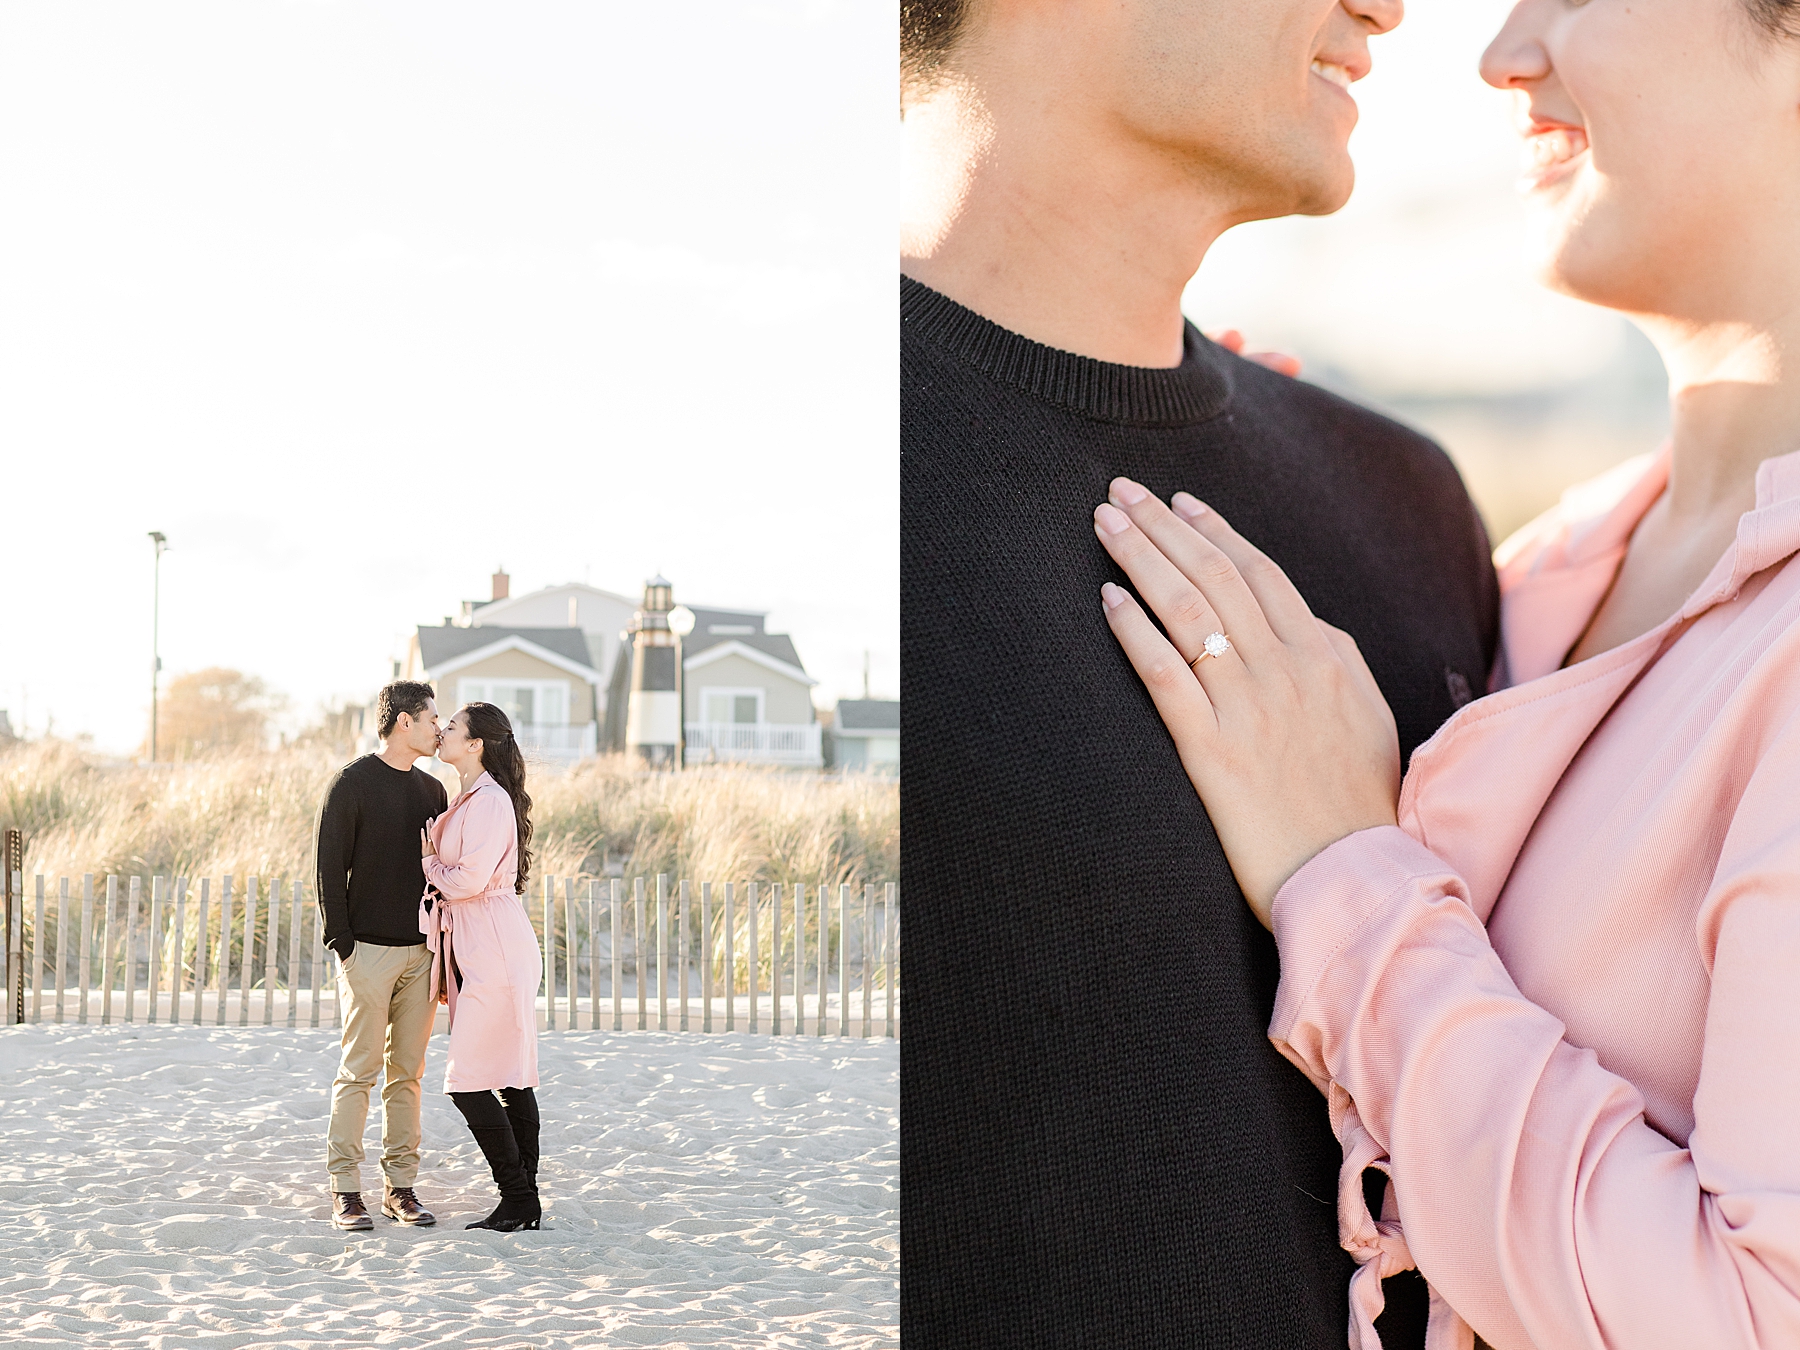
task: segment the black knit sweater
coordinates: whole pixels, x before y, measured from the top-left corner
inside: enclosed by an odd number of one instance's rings
[[[1164,727],[1101,616],[1100,584],[1124,580],[1092,535],[1092,512],[1113,476],[1125,473],[1162,497],[1189,489],[1282,564],[1319,615],[1354,635],[1392,707],[1408,754],[1484,683],[1494,652],[1498,598],[1484,531],[1452,464],[1425,438],[1328,393],[1226,354],[1189,327],[1183,364],[1167,371],[1112,365],[1056,351],[1006,331],[919,284],[901,281],[903,694],[910,728],[902,790],[908,1019],[902,1045],[902,1336],[908,1350],[948,1347],[1330,1347],[1345,1345],[1350,1258],[1338,1246],[1334,1204],[1340,1155],[1320,1095],[1266,1040],[1278,968],[1272,938],[1251,916]],[[1422,1343],[1423,1288],[1414,1276],[1389,1281],[1388,1345]]]
[[[404,771],[394,769],[375,754],[367,754],[344,766],[327,787],[317,830],[317,893],[324,921],[324,941],[328,945],[352,940],[391,947],[424,943],[417,916],[425,882],[420,862],[420,829],[447,808],[447,791],[438,779],[416,766]]]

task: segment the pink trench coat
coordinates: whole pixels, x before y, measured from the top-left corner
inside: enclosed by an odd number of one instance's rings
[[[1642,637],[1565,669],[1559,666],[1609,587],[1633,528],[1667,483],[1666,457],[1643,457],[1580,489],[1497,551],[1503,597],[1501,690],[1464,708],[1415,754],[1401,796],[1399,826],[1356,833],[1323,851],[1286,883],[1273,908],[1282,969],[1271,1039],[1325,1090],[1346,1157],[1339,1198],[1341,1236],[1363,1265],[1352,1285],[1351,1346],[1374,1350],[1380,1276],[1416,1263],[1433,1288],[1432,1348],[1469,1345],[1469,1323],[1497,1350],[1702,1350],[1800,1346],[1800,558],[1800,453],[1764,462],[1734,543],[1677,616]],[[1364,1208],[1358,1173],[1372,1163],[1392,1178],[1381,1223]]]
[[[432,993],[434,1000],[446,967],[461,972],[460,991],[453,975],[447,979],[450,1037],[445,1092],[538,1086],[536,993],[542,977],[542,960],[535,933],[515,888],[517,872],[516,820],[510,795],[485,772],[429,827],[436,854],[422,858],[423,874],[442,899],[429,907],[421,903],[420,924],[433,954]]]

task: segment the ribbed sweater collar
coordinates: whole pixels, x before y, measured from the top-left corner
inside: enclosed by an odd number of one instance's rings
[[[1183,362],[1174,368],[1150,368],[1105,362],[1052,348],[1007,330],[915,280],[902,275],[900,305],[902,327],[938,345],[992,378],[1060,407],[1095,420],[1142,427],[1178,427],[1208,421],[1224,410],[1232,394],[1231,380],[1222,355],[1190,323],[1185,326]]]

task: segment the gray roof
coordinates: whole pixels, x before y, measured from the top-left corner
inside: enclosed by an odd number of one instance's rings
[[[695,633],[683,641],[684,662],[710,648],[726,642],[737,642],[803,671],[804,667],[790,637],[784,634],[776,635],[763,633],[724,635],[703,635],[697,626]]]
[[[446,662],[514,636],[524,639],[593,671],[592,659],[582,629],[569,627],[551,628],[532,628],[421,626],[417,630],[422,664],[429,671]]]
[[[840,700],[836,706],[834,729],[840,732],[853,731],[898,731],[900,727],[900,703],[896,700]]]
[[[742,629],[747,628],[757,635],[765,631],[765,612],[733,611],[689,606],[696,618],[694,637],[706,636],[711,628]]]
[[[720,643],[735,641],[799,669],[805,669],[790,637],[785,634],[770,634],[764,631],[764,613],[693,608],[696,619],[694,630],[683,642],[683,656],[685,661]]]

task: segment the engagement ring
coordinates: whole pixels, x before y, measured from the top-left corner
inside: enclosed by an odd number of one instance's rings
[[[1228,638],[1221,632],[1215,631],[1204,638],[1202,654],[1195,658],[1194,664],[1206,657],[1219,658],[1232,647]]]

